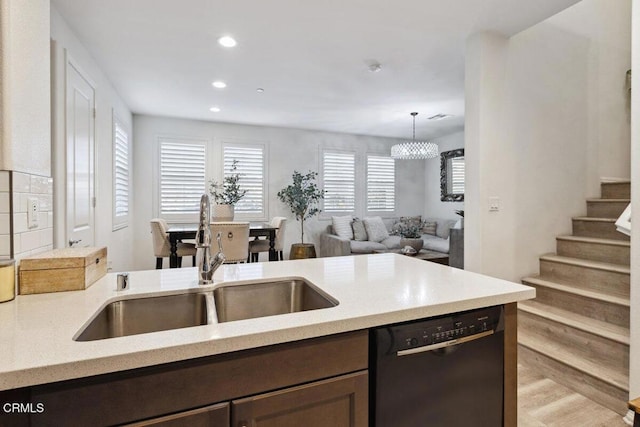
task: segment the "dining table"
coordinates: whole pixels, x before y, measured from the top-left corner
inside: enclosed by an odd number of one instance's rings
[[[168,223],[167,233],[170,243],[170,268],[178,268],[177,246],[180,241],[188,239],[195,239],[198,227],[197,223]],[[249,232],[249,237],[257,237],[264,236],[268,238],[269,242],[269,261],[278,261],[278,255],[275,249],[275,239],[278,228],[268,223],[260,222],[250,223]]]

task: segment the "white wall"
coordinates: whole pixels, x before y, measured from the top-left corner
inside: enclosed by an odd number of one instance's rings
[[[153,268],[154,262],[149,223],[154,214],[152,191],[154,154],[158,136],[178,136],[209,140],[218,164],[221,152],[221,141],[230,139],[249,142],[265,142],[268,150],[268,217],[285,216],[289,218],[285,240],[285,256],[291,243],[299,242],[299,227],[286,206],[279,202],[276,195],[278,191],[290,183],[291,175],[295,169],[303,173],[309,170],[320,171],[320,148],[356,151],[358,157],[363,159],[366,152],[388,154],[391,146],[399,141],[393,139],[272,127],[239,125],[160,117],[134,115],[134,147],[135,217],[135,269]],[[397,214],[402,215],[421,215],[424,204],[423,181],[423,163],[418,161],[399,161],[396,165],[396,180]],[[305,241],[317,242],[317,234],[329,224],[328,220],[314,220],[310,221],[305,231]],[[364,164],[357,164],[356,194],[362,195],[365,189],[364,182]],[[365,212],[361,210],[355,214],[363,217]],[[361,195],[359,206],[365,205]]]
[[[445,202],[441,201],[440,173],[440,157],[433,159],[428,159],[424,161],[425,175],[425,184],[424,188],[425,196],[425,202],[424,215],[428,217],[459,219],[454,210],[464,210],[464,202]],[[464,132],[459,132],[429,140],[438,145],[440,153],[452,150],[464,148]]]
[[[603,176],[624,178],[629,176],[629,165],[620,159],[628,158],[629,136],[622,130],[628,122],[628,103],[624,89],[625,72],[630,66],[630,37],[622,16],[629,13],[629,1],[586,0],[553,18],[507,39],[497,35],[477,35],[468,41],[466,80],[466,139],[467,181],[466,202],[465,265],[468,269],[516,281],[538,271],[538,256],[555,250],[555,235],[571,233],[571,217],[586,214],[585,198],[599,195],[598,183]],[[501,207],[499,212],[488,212],[489,197],[500,197]],[[591,29],[584,25],[586,18],[599,24]],[[602,66],[607,61],[615,62],[615,66]],[[573,30],[576,26],[584,29],[580,34]]]
[[[49,0],[0,0],[0,31],[0,78],[1,135],[0,146],[0,170],[18,171],[47,177],[51,176],[50,155],[50,94],[49,65],[50,55],[48,34],[49,30]]]
[[[114,272],[133,269],[133,224],[113,232],[112,207],[113,145],[113,112],[128,125],[132,135],[132,115],[98,65],[77,37],[56,10],[51,8],[51,38],[53,42],[54,81],[53,98],[55,107],[54,112],[53,150],[52,157],[54,176],[54,243],[55,247],[66,247],[66,235],[65,222],[66,218],[65,187],[66,180],[65,149],[66,144],[65,133],[65,53],[75,61],[95,85],[95,103],[96,107],[95,138],[96,149],[95,154],[95,192],[96,198],[95,221],[96,226],[95,239],[95,246],[108,246],[108,259]],[[135,189],[130,197],[135,197]],[[134,213],[130,213],[131,223]]]
[[[631,291],[630,300],[631,304],[630,325],[630,354],[629,358],[630,364],[630,399],[634,399],[640,396],[640,231],[640,216],[634,215],[632,219],[631,256]],[[632,212],[640,212],[640,188],[637,184],[640,180],[640,94],[637,89],[633,89],[632,95],[631,140],[635,141],[631,146],[632,185],[631,190]],[[640,0],[633,0],[632,19],[632,69],[640,70]],[[632,88],[640,88],[640,74],[636,71],[632,77]]]
[[[588,194],[594,197],[600,197],[600,179],[630,177],[630,106],[624,79],[626,71],[631,68],[630,60],[631,48],[631,0],[583,0],[566,11],[548,19],[547,23],[563,30],[584,37],[590,41],[587,56],[588,112],[587,159],[588,171],[587,176]]]

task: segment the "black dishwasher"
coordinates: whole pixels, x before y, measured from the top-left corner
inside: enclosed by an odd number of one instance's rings
[[[371,376],[370,421],[372,426],[381,427],[498,427],[503,425],[503,394],[504,322],[502,305],[417,321],[387,326],[371,330]]]

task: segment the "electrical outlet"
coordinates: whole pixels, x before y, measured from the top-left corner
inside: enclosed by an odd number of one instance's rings
[[[501,198],[493,196],[495,197],[489,197],[489,211],[492,212],[496,212],[500,210],[500,199]]]
[[[38,224],[39,202],[37,198],[28,198],[27,219],[28,224],[28,228],[38,228]]]

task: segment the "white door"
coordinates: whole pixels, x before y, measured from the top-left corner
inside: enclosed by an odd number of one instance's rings
[[[93,85],[85,78],[69,59],[66,63],[67,86],[66,95],[66,178],[67,184],[66,217],[66,228],[67,242],[69,246],[92,246],[94,242],[94,152],[95,148],[94,133],[95,120],[94,111],[94,101],[95,93]]]

